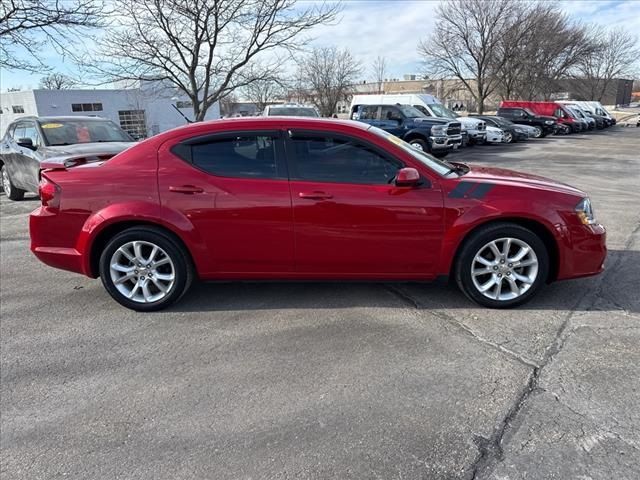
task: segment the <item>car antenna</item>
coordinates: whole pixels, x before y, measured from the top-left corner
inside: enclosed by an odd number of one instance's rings
[[[193,121],[191,120],[183,114],[177,106],[172,103],[171,105],[185,120],[188,124],[193,123]]]

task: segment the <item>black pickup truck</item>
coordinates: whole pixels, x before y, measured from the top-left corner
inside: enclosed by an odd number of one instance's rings
[[[352,105],[351,109],[350,118],[359,121],[378,127],[404,140],[416,148],[441,158],[447,155],[451,150],[456,149],[462,144],[461,122],[429,117],[410,105],[368,105]]]
[[[536,128],[535,138],[545,137],[546,135],[554,133],[557,127],[556,117],[537,115],[528,109],[520,107],[500,107],[497,112],[497,116],[503,117],[514,123],[519,124],[528,125]]]

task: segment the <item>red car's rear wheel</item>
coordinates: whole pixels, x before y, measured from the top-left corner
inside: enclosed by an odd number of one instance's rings
[[[147,226],[130,228],[120,233],[108,242],[100,257],[100,276],[105,287],[114,299],[126,307],[140,311],[151,311],[163,309],[175,302],[186,292],[193,278],[191,263],[187,253],[172,237],[159,229]]]

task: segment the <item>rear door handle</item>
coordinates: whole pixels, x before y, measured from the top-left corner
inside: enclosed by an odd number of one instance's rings
[[[189,194],[202,193],[205,191],[201,188],[196,186],[190,185],[183,185],[181,186],[171,186],[169,187],[169,191],[177,193]]]
[[[303,199],[319,200],[330,199],[334,197],[332,195],[325,192],[319,191],[316,191],[312,192],[301,192],[299,193],[299,197]]]

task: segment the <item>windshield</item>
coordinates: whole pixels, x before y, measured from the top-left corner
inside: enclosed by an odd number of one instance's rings
[[[79,119],[77,120],[63,120],[41,121],[39,123],[43,133],[45,141],[47,146],[66,145],[99,142],[133,142],[133,139],[124,131],[112,122],[107,120],[95,120]]]
[[[523,108],[523,110],[527,113],[532,116],[536,116],[536,114],[531,110],[527,108]]]
[[[501,117],[496,116],[494,117],[487,117],[493,120],[498,126],[503,126],[507,127],[514,126],[513,122],[510,121]]]
[[[433,104],[429,104],[429,106],[434,113],[436,117],[447,118],[455,118],[458,116],[454,112],[447,108],[441,104],[435,103]]]
[[[269,116],[291,116],[314,117],[319,117],[319,116],[315,109],[308,107],[269,107]]]
[[[406,105],[399,105],[398,107],[406,118],[421,118],[426,116],[426,115],[416,108],[412,106]]]
[[[383,130],[373,126],[370,126],[368,130],[377,135],[400,147],[414,158],[430,169],[443,176],[452,171],[453,166],[446,162],[438,159],[422,151],[416,149],[406,142],[395,136]]]

